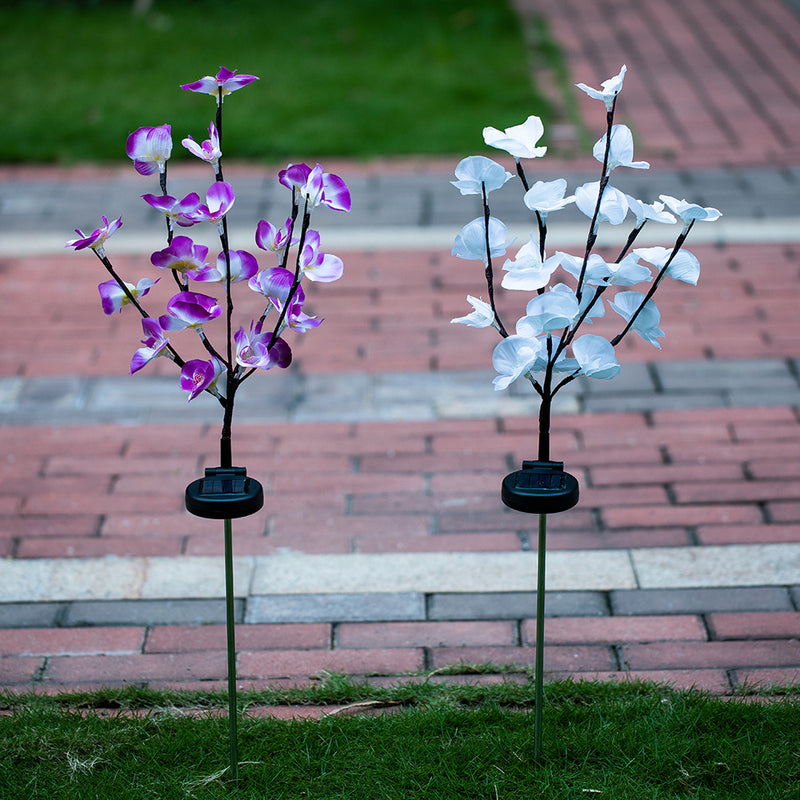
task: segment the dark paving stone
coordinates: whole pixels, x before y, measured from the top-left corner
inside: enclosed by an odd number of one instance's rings
[[[536,592],[499,592],[495,593],[445,593],[429,595],[427,619],[432,620],[466,620],[535,618],[536,614]],[[603,616],[609,613],[607,601],[604,594],[600,592],[578,592],[546,592],[545,612],[547,617],[574,616]]]
[[[361,622],[416,621],[425,619],[424,596],[418,593],[388,593],[382,594],[357,593],[353,594],[307,594],[256,596],[248,598],[245,622],[249,624],[295,622]]]
[[[51,627],[56,627],[66,607],[65,603],[49,602],[39,603],[8,603],[0,605],[0,628]]]
[[[764,611],[775,611],[792,610],[793,606],[788,590],[782,587],[743,587],[739,588],[658,589],[644,590],[619,590],[610,592],[611,611],[615,615],[639,615],[656,614]]]
[[[204,600],[180,599],[174,600],[81,601],[70,603],[62,624],[67,626],[134,625],[163,624],[180,625],[220,624],[226,621],[225,601],[221,599]],[[244,600],[237,599],[235,605],[235,617],[237,622],[242,622],[244,617]]]

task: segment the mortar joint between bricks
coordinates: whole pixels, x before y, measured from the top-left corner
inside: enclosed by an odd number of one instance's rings
[[[706,640],[710,642],[716,640],[713,627],[710,621],[710,612],[704,612],[697,615],[701,626],[705,634]]]
[[[668,482],[663,484],[663,488],[669,504],[672,505],[678,505],[678,499],[673,486],[671,483]]]
[[[32,682],[35,684],[39,684],[44,682],[45,676],[49,667],[50,660],[51,660],[49,656],[45,656],[43,659],[41,664],[34,674]]]
[[[691,547],[692,546],[701,546],[702,544],[699,537],[697,527],[695,526],[686,526],[685,531],[686,531],[687,539]]]
[[[609,648],[615,663],[614,665],[617,671],[625,672],[626,674],[630,672],[630,666],[625,659],[622,645],[614,644],[609,646]]]
[[[765,524],[772,524],[774,521],[767,502],[759,501],[754,504],[760,515],[762,519]]]
[[[605,591],[600,593],[602,597],[605,607],[605,611],[607,616],[615,616],[613,610],[611,599],[611,591]]]
[[[433,655],[430,647],[422,647],[422,670],[426,673],[431,673],[433,670]]]
[[[784,362],[789,373],[795,380],[800,385],[800,371],[797,360],[790,358],[786,358]],[[798,407],[794,407],[796,412],[797,408]]]
[[[61,628],[66,627],[67,616],[71,603],[63,603],[58,608],[55,614],[53,623],[55,628]]]
[[[522,636],[522,625],[523,621],[521,619],[517,619],[513,621],[513,627],[512,646],[517,647],[523,647]]]
[[[663,384],[657,365],[652,362],[648,362],[646,365],[648,377],[649,377],[653,385],[653,389],[656,394],[664,394],[664,389]],[[645,419],[649,427],[650,425],[647,419],[647,414],[650,412],[645,412]]]

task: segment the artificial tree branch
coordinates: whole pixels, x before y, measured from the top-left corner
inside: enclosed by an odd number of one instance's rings
[[[494,315],[497,328],[503,338],[507,338],[509,335],[498,313],[496,306],[494,292],[494,279],[491,252],[491,247],[489,229],[489,225],[491,217],[487,194],[486,185],[482,181],[481,185],[484,215],[484,223],[486,258],[485,275],[490,306]]]
[[[599,184],[598,195],[587,238],[587,242],[576,291],[576,296],[579,302],[582,298],[583,284],[589,256],[593,249],[596,241],[598,219],[603,195],[610,179],[610,173],[608,169],[614,113],[616,104],[616,96],[611,107],[606,114],[607,127],[601,178]]]
[[[654,295],[659,285],[667,273],[670,265],[674,258],[681,249],[690,231],[694,224],[694,219],[688,223],[686,227],[678,237],[672,251],[637,309],[631,316],[623,330],[609,342],[615,347],[631,329],[635,321],[648,302]]]

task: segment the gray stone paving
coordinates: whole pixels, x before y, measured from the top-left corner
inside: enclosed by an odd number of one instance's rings
[[[301,370],[292,370],[272,381],[255,382],[241,392],[237,406],[238,419],[250,421],[407,421],[530,414],[536,399],[526,385],[513,384],[506,392],[494,392],[491,370],[403,373],[348,373],[303,375]],[[561,413],[658,410],[662,409],[800,404],[800,382],[796,359],[750,359],[626,364],[615,381],[576,380],[556,396],[555,411]],[[180,390],[174,378],[139,375],[112,377],[47,376],[25,378],[17,376],[0,377],[0,424],[89,424],[103,422],[216,422],[220,413],[210,397],[190,405],[180,402]]]
[[[237,623],[254,624],[416,621],[517,620],[533,618],[536,607],[536,591],[515,592],[446,593],[369,593],[254,596],[236,599],[235,616]],[[780,612],[800,610],[800,586],[752,587],[600,591],[555,591],[546,593],[546,613],[549,618],[565,617],[706,614],[725,612]],[[60,602],[2,603],[2,628],[225,624],[224,599],[213,599],[111,600]]]
[[[160,215],[141,200],[141,194],[158,191],[152,180],[119,171],[105,180],[88,182],[65,174],[40,180],[8,178],[0,181],[0,236],[61,232],[66,242],[75,227],[91,230],[103,214],[110,218],[122,215],[125,230],[161,233]],[[620,189],[650,202],[663,193],[723,209],[726,218],[744,220],[800,217],[800,168],[732,166],[720,169],[655,169],[615,174],[613,184]],[[414,174],[344,175],[351,189],[353,208],[349,214],[339,214],[320,207],[314,216],[322,229],[406,227],[419,228],[450,226],[456,231],[469,219],[482,213],[477,197],[463,197],[449,184],[453,173],[437,170]],[[285,219],[288,209],[288,195],[271,174],[259,169],[251,176],[236,174],[230,177],[238,200],[229,218],[232,226],[253,229],[260,218]],[[492,195],[492,213],[508,224],[530,223],[530,214],[522,203],[518,182],[512,181]],[[531,168],[531,180],[565,177],[570,191],[589,180],[597,180],[597,172],[592,169],[557,171],[543,161],[540,173]],[[170,193],[182,196],[190,191],[204,192],[206,177],[185,177],[178,168],[168,182]],[[573,206],[553,217],[552,223],[586,222],[584,218]]]

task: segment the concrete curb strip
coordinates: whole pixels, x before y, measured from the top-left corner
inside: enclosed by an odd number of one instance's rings
[[[530,591],[536,580],[536,553],[447,553],[311,555],[289,553],[270,557],[240,557],[235,560],[235,584],[238,597],[279,595],[509,592]],[[602,591],[704,587],[786,586],[795,583],[800,572],[800,543],[660,548],[624,550],[556,551],[548,555],[548,591]],[[32,602],[129,599],[144,600],[218,598],[224,596],[223,572],[218,557],[156,557],[152,558],[114,558],[5,560],[0,563],[0,602]]]

